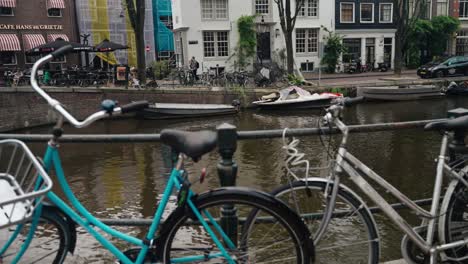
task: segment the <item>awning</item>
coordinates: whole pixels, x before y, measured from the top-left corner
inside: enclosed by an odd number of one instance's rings
[[[64,9],[65,7],[65,5],[64,0],[47,0],[46,3],[46,8],[49,9],[55,8],[60,9]]]
[[[9,7],[13,8],[16,7],[16,0],[0,0],[0,7]]]
[[[19,40],[16,34],[0,34],[0,51],[20,51],[21,49]]]
[[[66,41],[69,41],[69,39],[67,35],[63,34],[48,34],[47,38],[48,42],[52,42],[58,39],[59,38],[60,38]]]
[[[46,44],[44,36],[40,34],[24,34],[23,36],[23,40],[24,48],[26,51],[30,50],[40,45]]]

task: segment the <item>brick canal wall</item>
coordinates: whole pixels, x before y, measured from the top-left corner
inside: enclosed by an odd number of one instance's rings
[[[244,98],[242,102],[252,102],[257,98],[257,94],[253,91],[245,93],[245,98],[236,92],[216,91],[211,91],[202,88],[198,89],[175,89],[147,91],[143,90],[110,89],[64,88],[50,88],[45,90],[52,97],[64,104],[69,111],[77,118],[81,120],[98,110],[101,102],[105,99],[111,99],[116,100],[122,105],[132,101],[143,100],[148,100],[149,102],[170,103],[195,103],[230,104],[235,99],[239,99]],[[29,127],[51,124],[55,121],[55,113],[51,111],[45,100],[36,93],[30,88],[1,88],[0,93],[0,132],[4,132]]]

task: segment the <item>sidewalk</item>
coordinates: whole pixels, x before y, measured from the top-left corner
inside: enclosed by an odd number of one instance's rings
[[[320,75],[320,79],[324,80],[329,79],[355,78],[362,77],[377,77],[392,76],[396,76],[393,71],[382,72],[376,71],[377,72],[372,72],[356,73],[352,74],[346,73],[335,73],[331,74],[327,73],[321,73]],[[319,73],[315,72],[313,73],[303,73],[305,79],[308,80],[317,80],[319,79]],[[405,75],[412,75],[416,76],[416,69],[409,69],[411,70],[405,69],[407,70],[402,70],[402,76]]]

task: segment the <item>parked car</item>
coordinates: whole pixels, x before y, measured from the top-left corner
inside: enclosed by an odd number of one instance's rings
[[[417,75],[423,78],[430,78],[434,77],[439,78],[446,76],[455,75],[468,75],[468,57],[460,56],[455,56],[451,57],[443,57],[430,62],[418,68]]]

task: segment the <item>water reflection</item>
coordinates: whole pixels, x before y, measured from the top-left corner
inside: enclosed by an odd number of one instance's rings
[[[62,144],[61,155],[65,172],[70,183],[77,196],[90,211],[103,218],[131,218],[152,217],[158,200],[160,196],[171,166],[171,154],[169,149],[156,142],[128,144],[115,143],[103,144],[78,144],[66,143]],[[360,134],[352,134],[349,141],[349,150],[374,170],[414,199],[427,197],[431,195],[435,168],[434,159],[438,154],[440,134],[424,132],[418,128],[398,131],[389,131]],[[255,111],[246,111],[235,117],[224,117],[184,121],[122,120],[113,120],[98,123],[89,128],[78,130],[68,127],[65,131],[70,134],[83,133],[157,133],[164,128],[173,128],[190,130],[213,129],[218,125],[225,122],[236,125],[239,130],[270,129],[289,127],[317,127],[322,111],[301,111],[284,114]],[[248,186],[268,191],[276,187],[284,181],[282,144],[281,139],[239,141],[235,159],[239,166],[237,185]],[[446,116],[446,111],[453,108],[467,106],[468,99],[459,98],[447,100],[443,99],[405,102],[369,103],[356,106],[347,110],[343,116],[347,124],[365,124],[442,118]],[[202,184],[197,182],[194,187],[198,192],[219,186],[216,165],[219,158],[216,151],[207,155],[199,163],[187,162],[187,169],[192,176],[198,176],[202,168],[207,167],[209,178]],[[401,237],[395,227],[383,216],[376,215],[383,241],[383,260],[399,257],[399,241]],[[327,164],[328,158],[326,152],[327,148],[317,136],[302,137],[300,148],[313,165],[323,166]],[[97,243],[85,236],[80,238],[78,253],[90,262],[108,254],[95,250],[99,247]],[[39,155],[44,152],[44,144],[30,144],[35,152]],[[38,128],[25,131],[25,133],[46,133],[50,128]],[[140,235],[145,229],[122,229]],[[339,135],[330,137],[335,144],[339,142]],[[417,223],[412,215],[405,215]]]

